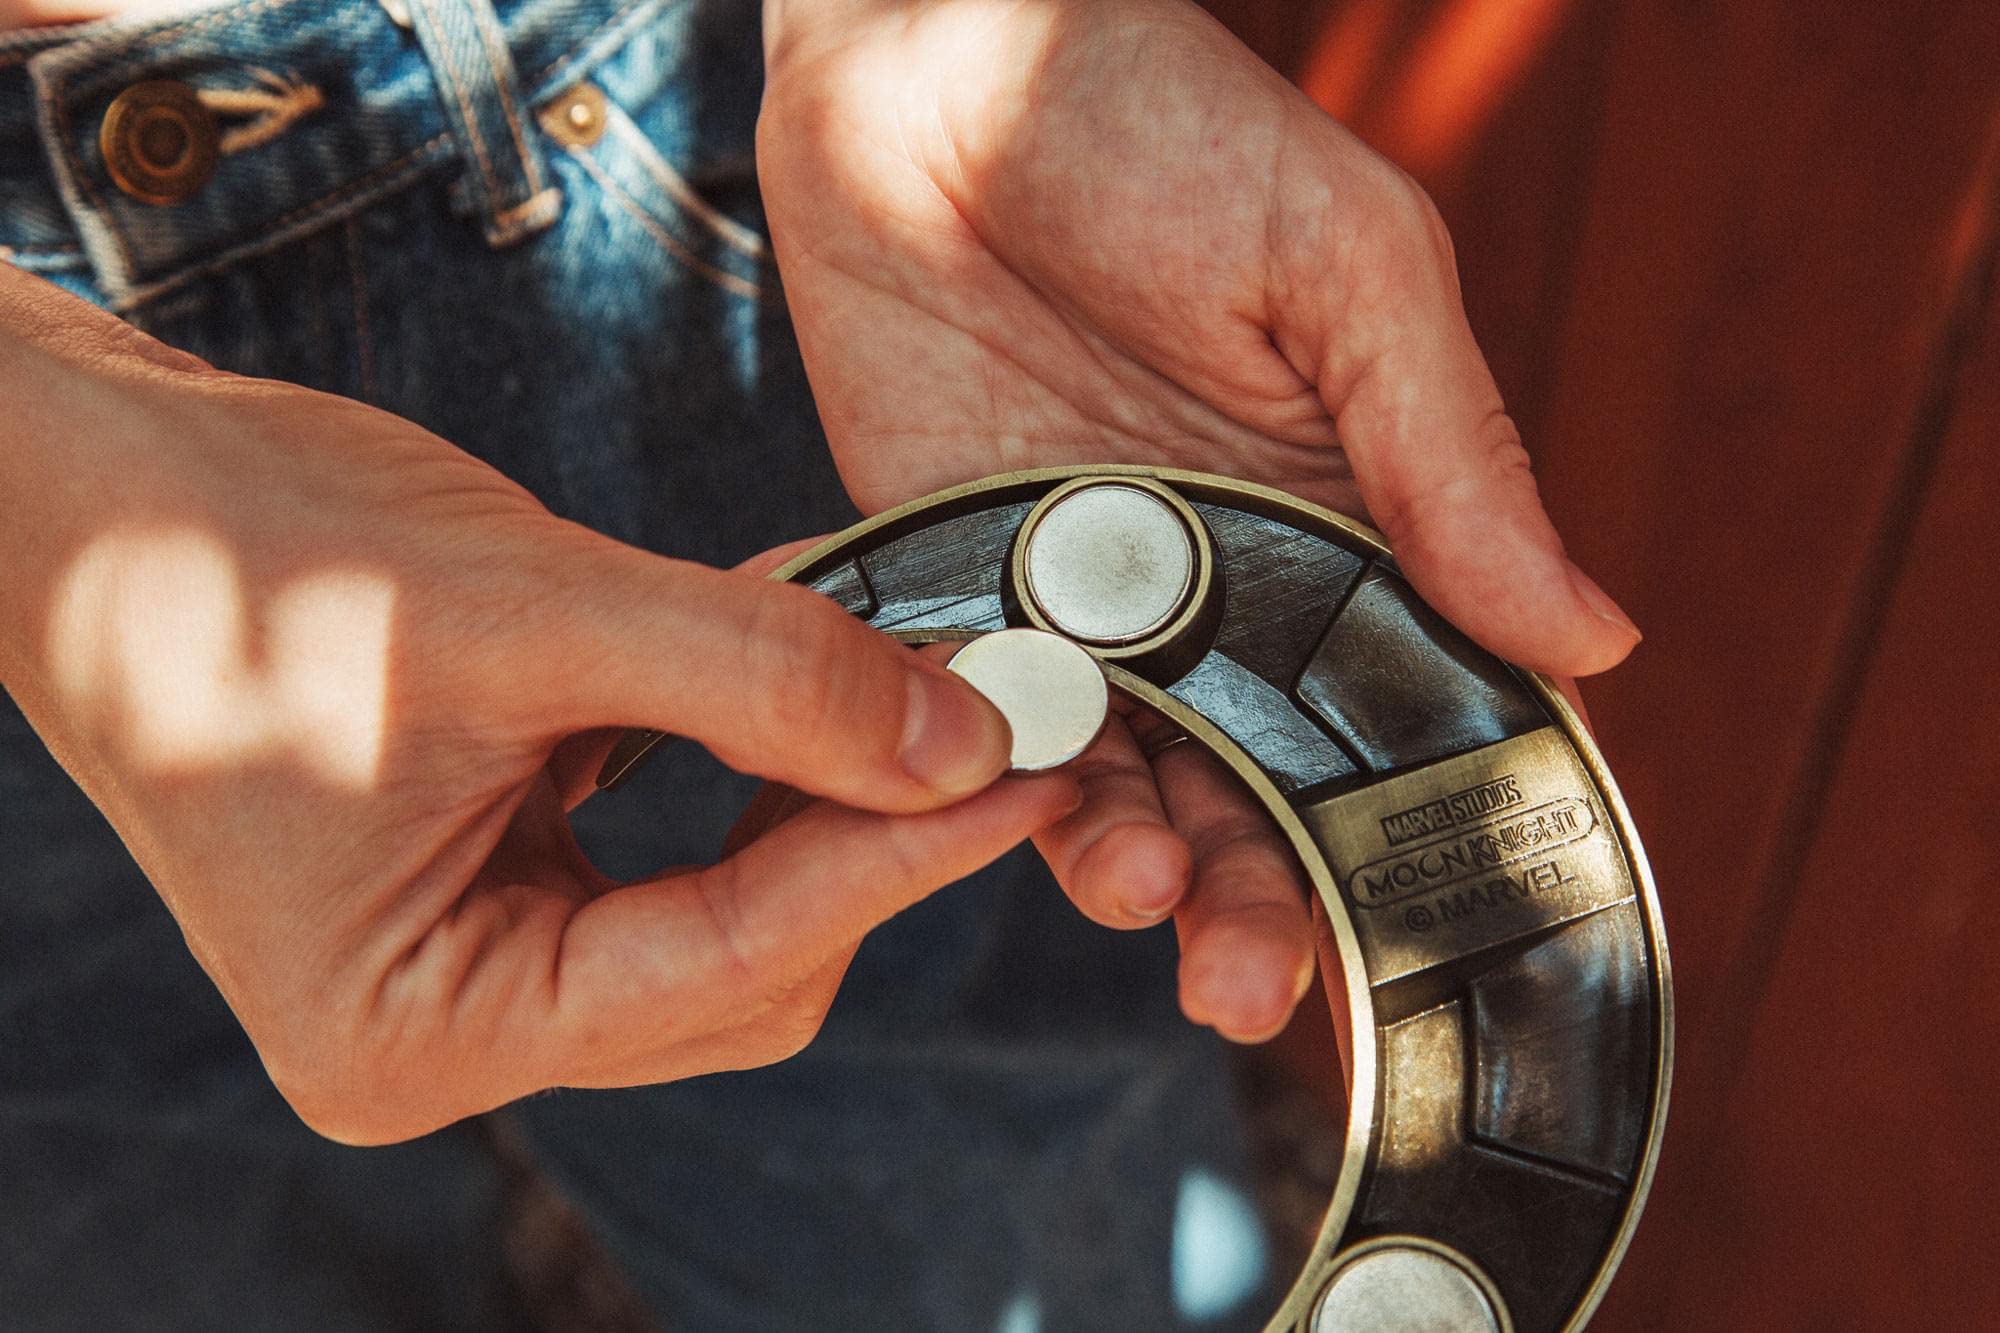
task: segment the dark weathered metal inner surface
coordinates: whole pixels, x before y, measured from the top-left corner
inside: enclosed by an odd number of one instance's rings
[[[1414,1237],[1465,1266],[1499,1294],[1501,1328],[1555,1330],[1587,1318],[1628,1238],[1649,1179],[1664,1104],[1671,1026],[1665,950],[1638,849],[1596,754],[1552,691],[1475,646],[1422,603],[1367,532],[1300,503],[1220,479],[1149,470],[1191,504],[1218,554],[1220,614],[1203,619],[1183,651],[1127,663],[1134,676],[1212,724],[1268,782],[1273,816],[1308,835],[1328,870],[1316,887],[1340,928],[1350,928],[1366,992],[1327,985],[1336,1007],[1365,992],[1369,1011],[1348,1016],[1353,1030],[1370,1034],[1377,1059],[1351,1065],[1375,1086],[1352,1089],[1351,1112],[1366,1132],[1351,1208],[1331,1212],[1312,1261],[1272,1326],[1315,1329],[1314,1301],[1345,1255],[1371,1238]],[[796,563],[789,573],[884,631],[979,632],[1023,621],[1006,592],[1006,558],[1017,531],[1038,498],[1092,468],[1007,476],[932,498],[839,536]]]

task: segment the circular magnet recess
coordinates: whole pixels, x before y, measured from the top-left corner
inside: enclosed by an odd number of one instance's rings
[[[951,658],[946,668],[968,681],[1002,712],[1012,731],[1011,767],[1019,772],[1052,769],[1077,757],[1095,740],[1108,715],[1109,692],[1105,678],[1093,658],[1079,646],[1053,633],[1018,627],[995,632],[970,641]]]
[[[1163,628],[1185,604],[1195,582],[1196,546],[1184,523],[1163,500],[1135,486],[1112,483],[1078,489],[1057,501],[1039,520],[1026,541],[1024,591],[1051,625],[1074,638],[1105,645],[1131,643]]]

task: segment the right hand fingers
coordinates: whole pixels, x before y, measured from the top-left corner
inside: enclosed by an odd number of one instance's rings
[[[1194,860],[1194,886],[1175,914],[1180,947],[1179,987],[1183,1012],[1194,1022],[1207,1024],[1233,1041],[1265,1041],[1282,1029],[1310,984],[1315,962],[1309,891],[1296,870],[1296,861],[1274,822],[1218,759],[1194,742],[1167,749],[1154,759],[1162,800],[1175,828],[1187,838]]]
[[[1091,919],[1117,927],[1144,926],[1173,910],[1181,943],[1180,993],[1186,1016],[1238,1041],[1261,1041],[1282,1027],[1310,977],[1312,940],[1308,928],[1307,893],[1280,832],[1251,795],[1196,741],[1158,750],[1150,760],[1136,734],[1173,734],[1151,714],[1139,712],[1113,718],[1099,741],[1063,771],[1076,773],[1086,799],[1077,811],[1038,834],[1035,843],[1069,896]]]
[[[1179,904],[1191,881],[1192,861],[1187,842],[1170,826],[1152,770],[1125,716],[1114,714],[1092,746],[1063,769],[1079,779],[1084,801],[1074,813],[1038,833],[1035,844],[1058,882],[1084,915],[1103,925],[1126,929],[1156,924]]]
[[[851,617],[831,600],[802,588],[663,558],[597,538],[570,550],[561,583],[568,595],[537,611],[503,651],[509,660],[480,665],[481,678],[497,681],[528,724],[559,735],[597,727],[645,727],[694,738],[733,767],[862,809],[895,814],[932,809],[985,788],[1007,768],[1011,737],[1000,713],[963,681]]]

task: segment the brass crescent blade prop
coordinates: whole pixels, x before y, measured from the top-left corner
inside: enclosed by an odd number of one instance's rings
[[[1580,1327],[1597,1304],[1633,1232],[1657,1158],[1670,1078],[1672,1029],[1669,965],[1656,895],[1630,818],[1596,747],[1553,685],[1481,651],[1414,595],[1377,535],[1353,521],[1268,488],[1174,469],[1096,466],[1008,473],[913,501],[831,537],[773,574],[817,589],[872,625],[910,642],[965,640],[1016,627],[1062,635],[1091,653],[1111,685],[1165,715],[1229,765],[1286,834],[1326,913],[1320,955],[1350,1099],[1340,1174],[1312,1255],[1267,1327],[1274,1330],[1470,1329],[1525,1333]],[[607,760],[599,785],[618,782],[660,737],[636,731]]]

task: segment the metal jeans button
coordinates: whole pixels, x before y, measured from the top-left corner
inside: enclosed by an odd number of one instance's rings
[[[218,160],[219,131],[213,115],[188,84],[173,80],[151,80],[127,88],[110,103],[100,128],[100,146],[110,178],[122,192],[144,203],[159,206],[174,205],[192,196],[213,176]]]
[[[602,136],[608,124],[608,104],[604,93],[588,82],[579,84],[562,94],[540,112],[540,121],[544,129],[562,145],[578,148],[593,146]]]

